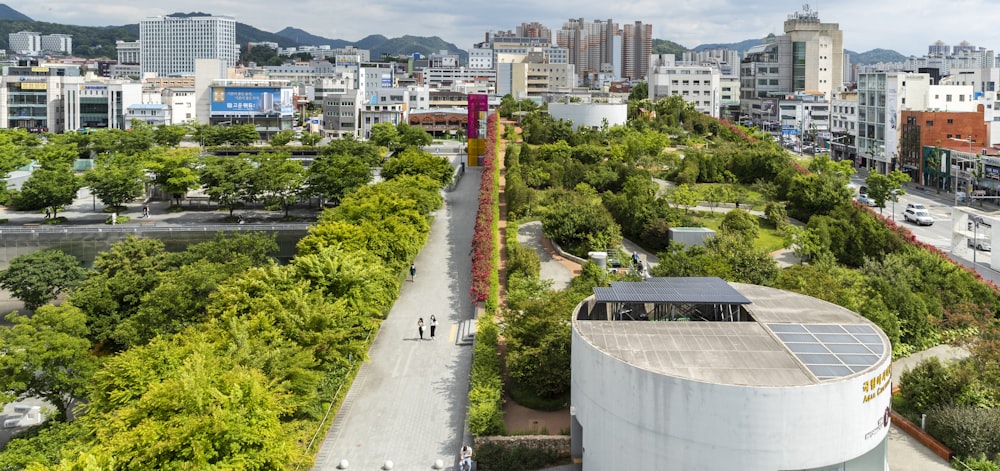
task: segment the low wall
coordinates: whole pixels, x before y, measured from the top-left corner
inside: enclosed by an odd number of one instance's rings
[[[474,437],[474,450],[486,444],[498,446],[502,447],[508,450],[518,447],[522,447],[536,449],[548,449],[554,451],[558,457],[570,457],[570,436],[566,435],[521,435],[519,436],[496,436]]]
[[[954,455],[953,451],[919,427],[897,412],[891,410],[891,420],[893,424],[918,441],[933,453],[948,461],[950,461]]]

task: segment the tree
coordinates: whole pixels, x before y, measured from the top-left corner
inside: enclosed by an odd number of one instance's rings
[[[451,182],[455,170],[447,158],[435,156],[417,148],[410,147],[389,159],[383,166],[381,174],[387,180],[403,175],[425,175],[439,182],[443,186]]]
[[[350,191],[367,184],[373,179],[371,168],[358,156],[343,154],[320,154],[308,168],[306,184],[311,194],[338,204],[341,198]]]
[[[83,177],[84,184],[88,186],[92,192],[102,203],[116,211],[126,203],[142,195],[145,188],[144,174],[142,163],[138,157],[133,155],[115,153],[113,154],[100,154],[94,163],[94,167],[86,172]]]
[[[421,126],[410,126],[402,122],[397,125],[398,135],[398,144],[400,149],[404,149],[408,147],[422,147],[431,144],[433,140],[431,136]]]
[[[188,129],[180,125],[160,125],[155,128],[153,132],[152,138],[155,143],[164,147],[177,147],[181,141],[188,133]]]
[[[55,168],[44,168],[36,169],[22,186],[20,192],[14,202],[14,206],[20,210],[34,210],[48,208],[52,210],[53,217],[57,217],[59,208],[73,203],[81,186],[80,179],[73,174],[71,167],[67,166],[62,166]]]
[[[0,357],[0,390],[11,392],[19,397],[42,397],[54,405],[64,420],[70,420],[74,402],[85,395],[97,363],[91,354],[84,314],[78,309],[70,305],[57,306],[42,306],[31,317],[12,313],[5,318],[13,326],[0,329],[0,347],[5,352]]]
[[[382,165],[385,155],[384,151],[377,146],[374,142],[368,141],[359,141],[350,136],[343,139],[330,140],[327,145],[322,148],[321,153],[323,155],[341,154],[354,156],[359,158],[371,167]]]
[[[153,183],[163,190],[170,194],[173,200],[180,204],[180,200],[185,196],[187,192],[199,186],[199,176],[195,167],[198,162],[197,149],[175,149],[162,152],[155,152],[146,164],[147,169],[153,174]]]
[[[279,132],[273,135],[270,140],[270,145],[275,146],[284,146],[291,142],[295,137],[294,132],[286,129]]]
[[[211,200],[218,202],[220,207],[228,209],[231,216],[238,202],[249,198],[251,189],[250,184],[253,172],[253,168],[247,159],[245,154],[235,157],[219,157],[211,156],[204,159],[203,164],[199,171],[200,181],[205,191],[209,196]]]
[[[75,286],[86,277],[86,271],[74,257],[56,249],[46,249],[25,254],[12,259],[8,268],[0,273],[0,286],[9,291],[16,298],[24,302],[26,308],[33,311],[53,300],[62,292]]]
[[[865,181],[868,188],[868,196],[874,200],[881,213],[885,206],[885,203],[889,201],[893,202],[898,201],[898,196],[906,193],[902,188],[902,184],[910,181],[910,176],[907,174],[898,170],[895,170],[887,175],[871,172]]]
[[[390,122],[382,122],[374,125],[371,130],[369,140],[379,146],[388,148],[390,151],[394,149],[399,139],[399,135],[398,128]]]
[[[720,231],[724,233],[730,233],[744,238],[752,242],[757,238],[759,231],[759,225],[758,218],[750,213],[741,209],[734,209],[726,213],[720,226]]]
[[[314,146],[318,144],[323,138],[321,134],[317,133],[309,132],[303,132],[299,139],[300,143],[304,146]]]
[[[689,185],[685,184],[681,184],[669,196],[670,200],[678,207],[684,207],[686,213],[691,207],[698,205],[698,193]]]
[[[303,187],[306,180],[306,172],[301,163],[291,160],[287,153],[261,153],[253,157],[255,167],[251,173],[249,193],[257,198],[261,198],[267,206],[279,206],[283,208],[287,218],[290,206],[298,200],[303,192]]]

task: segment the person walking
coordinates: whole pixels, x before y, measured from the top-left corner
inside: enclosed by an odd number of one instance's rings
[[[51,217],[51,213],[50,208],[47,207],[45,211],[45,219],[50,219]]]
[[[424,339],[424,322],[422,318],[418,318],[418,329],[420,341]]]
[[[409,271],[411,279],[411,282],[414,281],[416,270],[415,265],[413,264],[411,264]]]
[[[430,337],[432,340],[435,338],[437,323],[436,318],[433,314],[430,317]]]
[[[142,217],[145,218],[149,218],[149,210],[148,205],[144,205],[142,211]]]

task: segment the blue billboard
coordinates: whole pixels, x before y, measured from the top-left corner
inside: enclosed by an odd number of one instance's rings
[[[213,87],[212,93],[211,110],[212,115],[239,116],[270,116],[291,117],[294,111],[293,98],[293,91],[289,88],[243,87]]]

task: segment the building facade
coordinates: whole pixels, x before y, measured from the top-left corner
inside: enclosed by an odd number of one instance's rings
[[[687,102],[692,104],[699,112],[718,118],[721,105],[721,75],[718,69],[711,66],[677,64],[673,54],[651,55],[647,82],[649,99],[654,102],[664,97],[671,96],[680,96]]]
[[[622,68],[620,78],[636,81],[645,79],[649,71],[650,59],[652,52],[652,25],[637,21],[632,24],[625,24],[622,33]]]
[[[239,49],[236,43],[236,21],[234,17],[218,16],[194,16],[190,17],[169,16],[147,17],[139,22],[141,72],[146,73],[151,72],[163,76],[191,74],[195,72],[195,63],[197,59],[218,59],[220,63],[220,74],[224,74],[227,68],[235,66],[239,56]]]

